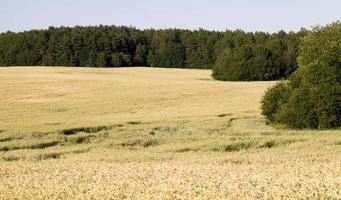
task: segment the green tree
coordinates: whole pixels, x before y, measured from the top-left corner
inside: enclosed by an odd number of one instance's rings
[[[145,66],[147,64],[147,60],[148,50],[146,45],[143,45],[139,43],[138,44],[135,51],[134,58],[134,64],[138,66]]]
[[[217,59],[215,66],[214,66],[212,75],[215,79],[227,81],[236,81],[240,80],[243,75],[243,61],[239,59],[239,58],[231,49],[227,48],[220,55]]]
[[[111,63],[113,67],[130,66],[131,66],[132,62],[131,57],[129,54],[126,54],[121,52],[117,53],[118,52],[114,53],[113,53],[111,57]]]
[[[119,53],[113,53],[111,58],[111,62],[113,67],[118,67],[123,66],[123,62]]]
[[[96,61],[96,66],[99,67],[105,67],[106,65],[106,56],[104,52],[100,52],[97,56]]]
[[[185,50],[181,43],[180,30],[174,29],[168,29],[170,30],[159,31],[154,34],[152,38],[151,44],[151,48],[148,57],[148,63],[150,66],[167,67],[184,67]]]
[[[305,37],[299,51],[299,69],[289,77],[289,87],[292,92],[287,96],[285,101],[278,101],[274,98],[269,100],[268,96],[280,96],[281,94],[279,90],[270,89],[264,96],[262,109],[267,118],[274,122],[282,123],[294,128],[332,128],[341,126],[341,61],[340,57],[341,49],[341,23],[337,22],[323,27],[317,27]],[[271,110],[270,105],[276,104],[278,109]],[[272,116],[276,116],[274,119]]]

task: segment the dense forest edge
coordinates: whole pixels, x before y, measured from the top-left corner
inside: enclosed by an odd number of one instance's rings
[[[241,30],[218,32],[220,31],[171,29],[161,30],[148,29],[140,30],[132,27],[118,26],[101,26],[75,27],[51,27],[46,30],[33,30],[15,33],[10,31],[0,34],[0,66],[66,66],[99,67],[147,66],[206,69],[213,69],[213,77],[218,80],[241,81],[274,80],[286,78],[297,69],[297,57],[298,49],[302,39],[309,32],[303,28],[298,32],[290,32],[280,31],[276,33],[254,32],[245,32]]]

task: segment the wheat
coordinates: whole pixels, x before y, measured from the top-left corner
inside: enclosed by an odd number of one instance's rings
[[[223,82],[215,81],[210,78],[210,71],[204,70],[161,69],[155,68],[120,68],[115,69],[27,67],[29,68],[0,68],[0,199],[213,199],[341,199],[341,130],[320,131],[279,129],[266,125],[259,109],[259,101],[265,89],[275,82]]]

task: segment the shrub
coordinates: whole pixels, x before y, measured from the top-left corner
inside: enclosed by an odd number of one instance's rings
[[[292,92],[289,98],[288,103],[282,104],[277,114],[275,122],[278,122],[286,124],[290,127],[295,128],[316,128],[317,124],[317,117],[314,111],[313,106],[313,100],[309,91],[307,88],[298,88]]]
[[[276,115],[281,106],[282,105],[287,102],[290,92],[289,85],[285,82],[280,82],[268,89],[263,97],[261,102],[262,114],[270,121],[276,121]]]

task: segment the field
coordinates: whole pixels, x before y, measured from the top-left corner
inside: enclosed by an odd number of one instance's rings
[[[261,115],[259,102],[264,91],[275,82],[225,82],[215,81],[210,77],[211,71],[205,70],[166,69],[152,68],[124,68],[108,69],[82,68],[16,67],[14,68],[0,68],[0,199],[341,199],[341,130],[316,131],[308,130],[297,131],[268,126]]]

